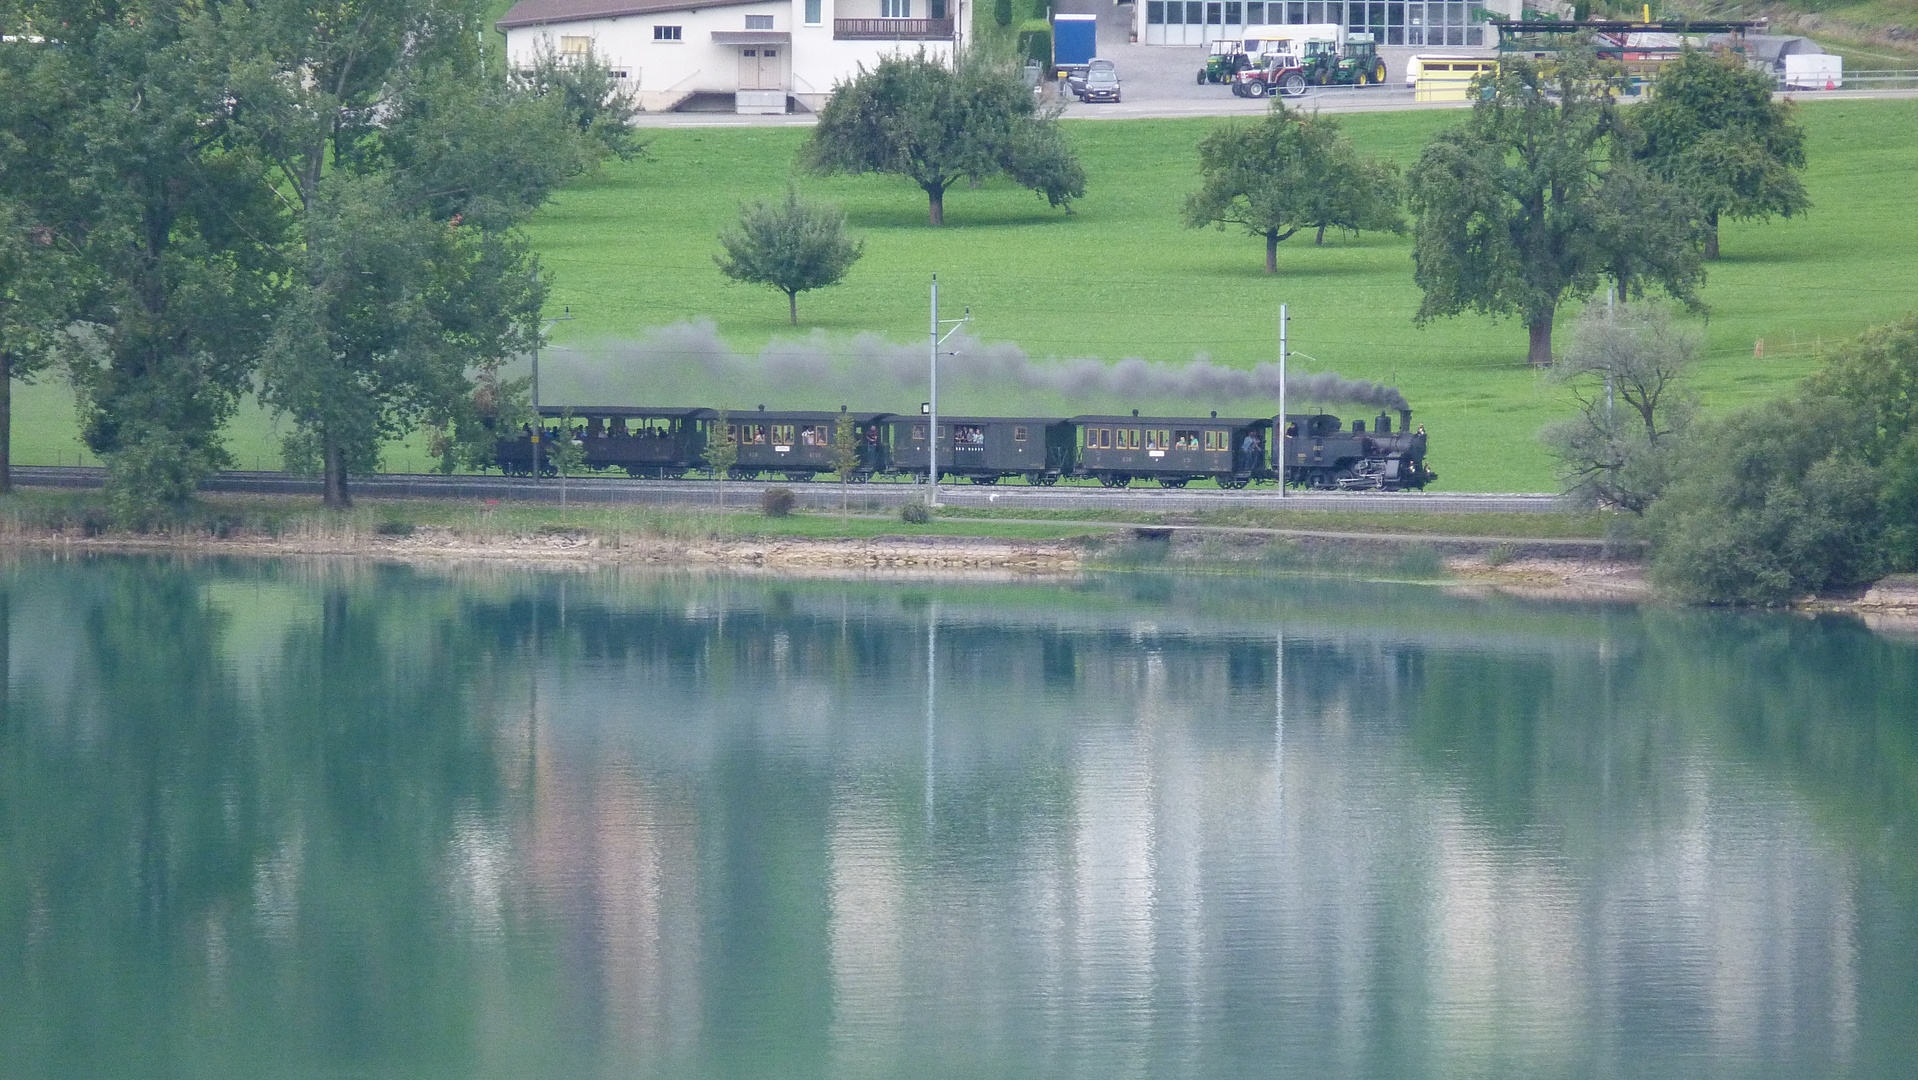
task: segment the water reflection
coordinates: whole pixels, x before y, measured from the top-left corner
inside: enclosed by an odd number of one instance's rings
[[[1843,621],[1554,606],[1357,583],[1123,578],[1074,584],[909,586],[307,564],[31,559],[9,566],[0,598],[8,677],[0,756],[0,1029],[10,1075],[157,1073],[355,1072],[369,1075],[966,1076],[1898,1075],[1918,1049],[1918,1006],[1907,972],[1918,921],[1913,805],[1918,804],[1917,650]]]

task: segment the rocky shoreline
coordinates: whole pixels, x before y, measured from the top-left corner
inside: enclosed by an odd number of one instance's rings
[[[348,556],[400,562],[486,561],[555,566],[628,566],[840,576],[848,574],[919,575],[984,574],[997,578],[1070,576],[1099,565],[1100,545],[1079,539],[1035,540],[953,536],[671,538],[659,536],[604,537],[580,530],[524,535],[473,536],[445,528],[421,527],[405,537],[342,531],[304,531],[277,536],[79,535],[48,530],[11,534],[0,542],[18,548],[83,553],[168,553],[265,557]],[[1620,603],[1656,602],[1657,595],[1637,561],[1543,555],[1503,558],[1484,552],[1442,558],[1446,588],[1540,599]],[[1793,606],[1800,611],[1859,614],[1875,627],[1918,634],[1918,575],[1895,575],[1851,595],[1809,598]],[[1205,569],[1206,562],[1177,561],[1161,564],[1167,569]],[[1222,567],[1246,567],[1244,560],[1226,559]]]

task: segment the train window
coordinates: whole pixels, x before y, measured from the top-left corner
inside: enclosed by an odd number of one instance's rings
[[[925,441],[926,435],[926,425],[920,424],[912,425],[911,440],[921,442]]]
[[[800,428],[799,439],[801,444],[807,446],[826,446],[830,441],[823,426],[815,425],[808,425]]]
[[[1013,441],[1018,442],[1025,442],[1028,438],[1028,429],[1024,426],[1015,426],[1013,430]]]
[[[794,441],[794,425],[772,425],[772,441],[774,445],[780,445],[791,446]]]
[[[956,425],[954,429],[954,436],[955,444],[961,446],[983,446],[985,440],[983,427],[976,425]]]
[[[1146,449],[1163,449],[1158,438],[1158,432],[1154,430],[1148,429],[1144,432]]]
[[[1110,448],[1111,444],[1110,439],[1110,429],[1094,429],[1091,434],[1096,437],[1094,441],[1096,444],[1097,448]],[[1087,445],[1093,445],[1092,442]]]
[[[1193,430],[1180,430],[1173,433],[1172,448],[1182,450],[1197,450],[1201,448],[1200,432]]]
[[[1141,433],[1140,429],[1130,429],[1126,431],[1127,444],[1126,448],[1136,450],[1140,448]]]

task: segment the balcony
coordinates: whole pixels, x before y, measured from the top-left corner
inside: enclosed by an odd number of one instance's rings
[[[924,19],[873,18],[869,19],[834,19],[834,40],[951,40],[954,36],[955,22],[954,18]]]

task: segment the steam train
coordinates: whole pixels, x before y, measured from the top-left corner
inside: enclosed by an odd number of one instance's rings
[[[1013,479],[1048,487],[1062,480],[1094,480],[1114,489],[1149,480],[1171,489],[1207,479],[1228,490],[1283,479],[1288,486],[1327,490],[1421,490],[1437,478],[1426,462],[1427,437],[1401,409],[1396,432],[1389,414],[1345,423],[1327,413],[1287,414],[1279,448],[1272,437],[1282,418],[1141,417],[1135,409],[1131,415],[1084,415],[1070,418],[939,416],[935,440],[940,479],[987,484]],[[582,469],[621,470],[635,478],[674,479],[709,468],[708,448],[723,418],[735,449],[728,474],[736,479],[782,478],[799,482],[837,471],[834,443],[843,416],[851,422],[857,463],[847,477],[857,483],[879,478],[925,481],[929,470],[928,416],[878,413],[756,411],[729,415],[707,408],[545,406],[538,410],[540,423],[496,444],[496,464],[507,475],[557,474],[551,451],[563,439],[578,449]]]

